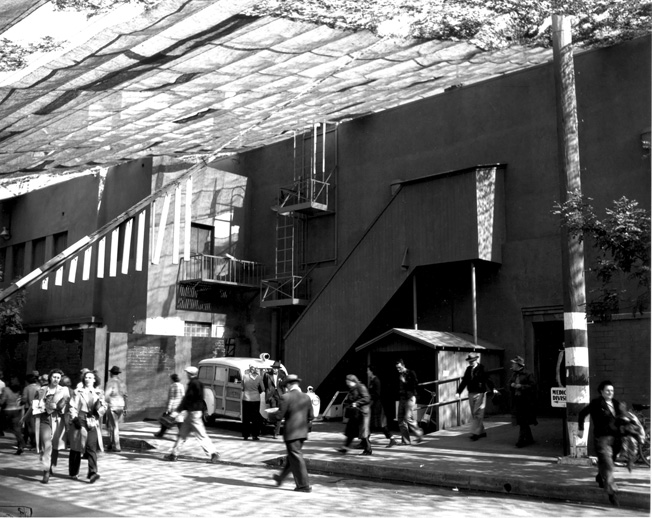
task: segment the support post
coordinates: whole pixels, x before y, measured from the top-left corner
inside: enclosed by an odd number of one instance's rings
[[[561,239],[564,310],[565,359],[567,395],[567,430],[570,449],[570,455],[561,461],[568,463],[587,463],[588,457],[587,446],[588,426],[583,439],[578,439],[576,435],[578,428],[577,420],[580,411],[589,401],[589,356],[585,305],[584,250],[582,241],[569,235],[562,227]],[[562,15],[552,15],[553,41],[553,57],[556,89],[558,132],[558,141],[560,161],[560,186],[562,202],[567,200],[569,192],[581,192],[578,125],[573,53],[570,22],[570,17]]]
[[[472,314],[473,324],[473,331],[474,345],[478,345],[477,315],[477,303],[476,280],[476,272],[475,263],[471,261],[471,276],[472,298],[472,308],[473,316]]]

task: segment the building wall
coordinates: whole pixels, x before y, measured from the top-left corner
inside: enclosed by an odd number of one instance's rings
[[[446,92],[438,96],[340,124],[335,213],[338,262],[351,250],[391,196],[391,182],[397,179],[408,180],[440,172],[462,169],[479,164],[506,163],[505,184],[506,239],[501,267],[478,278],[478,328],[481,337],[505,348],[507,357],[523,354],[527,348],[522,309],[562,305],[562,279],[559,220],[552,212],[555,202],[561,199],[554,76],[552,63]],[[641,148],[640,133],[649,126],[650,100],[650,38],[643,38],[606,49],[590,51],[575,56],[583,192],[592,197],[598,212],[622,195],[637,199],[645,207],[650,207],[650,165]],[[270,257],[274,249],[274,221],[268,210],[280,186],[292,178],[291,140],[245,153],[241,159],[241,171],[252,181],[252,250],[256,256]],[[325,263],[311,273],[313,293],[326,283],[338,263]],[[322,342],[306,344],[320,359],[329,346],[328,328],[347,323],[325,322]],[[470,294],[458,292],[459,307],[470,307]],[[469,332],[470,318],[466,318],[456,331]],[[597,284],[589,275],[586,290],[590,290]],[[285,358],[291,370],[303,367]],[[595,254],[587,245],[587,262]],[[430,307],[435,310],[440,301],[435,300]],[[323,231],[324,240],[333,234]]]

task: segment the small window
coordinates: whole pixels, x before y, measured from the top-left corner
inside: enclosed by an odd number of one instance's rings
[[[215,381],[223,383],[227,381],[226,373],[227,375],[227,369],[223,368],[217,368],[216,370],[215,377]]]
[[[13,279],[21,278],[24,274],[25,260],[25,243],[21,243],[19,244],[13,245],[12,250],[13,254],[12,258],[11,277]]]
[[[64,251],[67,247],[67,232],[61,232],[53,235],[53,257]]]
[[[213,373],[214,367],[212,366],[203,366],[199,368],[198,379],[203,382],[212,382],[213,378]]]
[[[241,378],[240,372],[238,369],[230,368],[229,369],[229,383],[241,383],[242,379]]]
[[[40,238],[32,241],[32,251],[31,268],[35,269],[43,265],[46,261],[45,251],[46,239],[44,238]]]
[[[211,323],[194,322],[190,322],[186,321],[184,325],[184,336],[199,337],[211,337]]]
[[[213,255],[214,247],[214,227],[191,222],[191,255],[197,255],[202,254],[209,255]]]

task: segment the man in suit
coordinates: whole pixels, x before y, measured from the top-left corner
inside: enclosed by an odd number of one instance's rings
[[[479,354],[472,352],[465,358],[469,365],[464,374],[461,382],[457,391],[457,397],[460,397],[465,388],[468,390],[468,401],[472,418],[470,439],[474,441],[487,436],[483,423],[486,404],[486,393],[490,391],[494,393],[498,392],[489,378],[483,366],[479,362]]]
[[[312,402],[309,396],[301,391],[300,386],[301,379],[293,373],[285,377],[285,384],[287,392],[281,396],[278,412],[270,414],[271,419],[277,423],[285,418],[284,439],[288,454],[284,467],[280,474],[275,474],[273,478],[279,487],[291,470],[296,484],[294,491],[305,492],[311,492],[312,488],[309,484],[309,478],[302,452],[303,443],[307,439],[309,428],[314,417]]]
[[[283,390],[284,380],[286,376],[285,372],[281,369],[281,363],[276,359],[271,368],[271,372],[266,372],[263,380],[265,389],[265,396],[267,405],[271,408],[276,408],[278,407]],[[281,422],[279,421],[275,423],[273,438],[276,439],[280,431]]]
[[[610,502],[615,506],[619,506],[617,495],[618,488],[614,478],[614,460],[620,448],[620,440],[618,428],[619,420],[622,416],[623,405],[613,398],[614,394],[614,386],[610,381],[606,380],[600,383],[598,387],[599,397],[591,400],[590,404],[580,411],[578,418],[578,428],[577,437],[583,438],[585,421],[589,413],[594,427],[594,446],[596,455],[598,459],[598,473],[596,477],[596,481],[600,487],[606,490]]]

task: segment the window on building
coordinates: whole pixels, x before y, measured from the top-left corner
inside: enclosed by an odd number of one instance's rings
[[[12,250],[13,254],[12,258],[12,262],[10,276],[11,274],[11,279],[16,279],[22,277],[25,273],[25,243],[21,243],[19,244],[13,245]]]
[[[31,268],[34,269],[38,268],[46,262],[45,251],[46,240],[44,236],[43,238],[32,240],[32,247]]]
[[[197,255],[202,254],[209,255],[213,255],[214,229],[212,226],[195,223],[191,223],[191,255]]]
[[[211,337],[211,323],[194,322],[190,322],[186,321],[184,325],[184,336],[205,337]]]
[[[67,248],[67,232],[62,232],[57,234],[54,234],[53,239],[53,256],[56,256]]]

